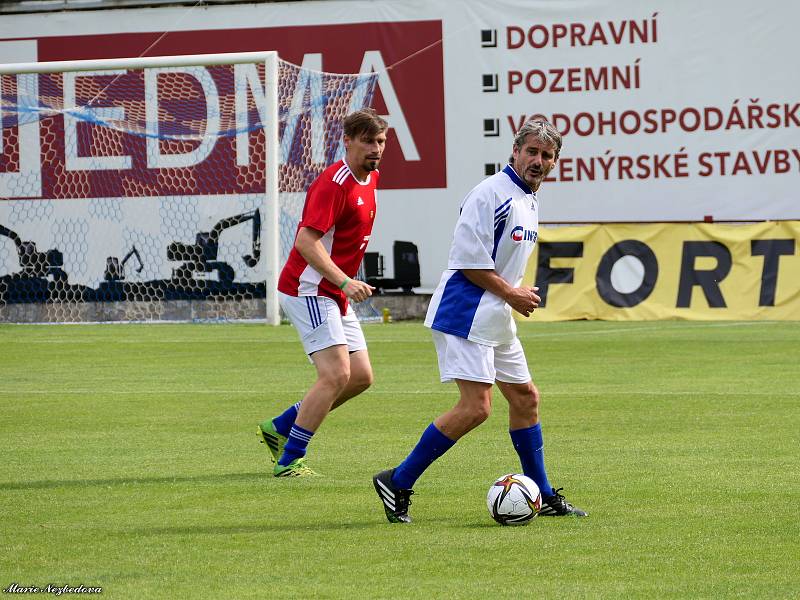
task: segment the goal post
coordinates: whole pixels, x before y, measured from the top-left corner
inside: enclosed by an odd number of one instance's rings
[[[377,78],[374,73],[345,75],[311,71],[280,60],[276,51],[0,65],[0,322],[41,322],[263,320],[274,325],[280,322],[276,276],[291,247],[307,187],[326,166],[342,157],[341,120],[347,113],[370,103]]]

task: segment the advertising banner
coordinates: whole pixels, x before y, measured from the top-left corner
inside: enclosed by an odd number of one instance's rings
[[[538,243],[529,263],[524,283],[538,285],[542,303],[528,320],[551,321],[575,319],[640,320],[656,319],[743,320],[761,319],[800,320],[800,256],[797,251],[800,234],[800,221],[784,221],[746,225],[696,224],[613,224],[540,228]]]

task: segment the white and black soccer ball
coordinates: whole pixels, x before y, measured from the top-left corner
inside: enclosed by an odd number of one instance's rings
[[[502,525],[525,525],[538,515],[541,507],[541,495],[537,484],[530,478],[520,474],[507,474],[497,479],[489,489],[487,496],[487,506],[490,514],[494,520]]]

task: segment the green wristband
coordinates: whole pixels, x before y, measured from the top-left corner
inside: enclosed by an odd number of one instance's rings
[[[348,278],[347,276],[345,279],[339,287],[340,290],[344,290],[344,289],[350,280],[349,276]]]

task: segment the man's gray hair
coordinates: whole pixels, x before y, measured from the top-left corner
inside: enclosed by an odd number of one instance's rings
[[[530,119],[518,130],[515,136],[513,147],[518,150],[523,146],[528,136],[533,135],[533,138],[544,144],[552,146],[555,151],[555,158],[558,159],[562,145],[562,137],[552,124],[543,119]],[[513,162],[513,158],[508,162]]]

